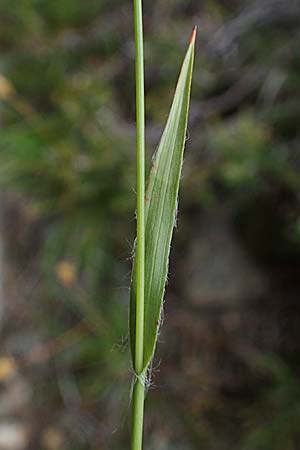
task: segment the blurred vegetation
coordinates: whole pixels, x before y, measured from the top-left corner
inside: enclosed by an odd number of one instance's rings
[[[188,138],[180,200],[180,214],[168,291],[175,306],[170,306],[170,328],[166,330],[166,343],[161,350],[162,370],[159,376],[154,370],[154,384],[158,385],[149,395],[148,449],[211,449],[294,450],[300,447],[299,425],[299,319],[300,242],[299,221],[300,175],[299,125],[300,103],[300,67],[299,58],[300,6],[298,2],[287,3],[283,0],[235,1],[145,1],[147,148],[149,164],[167,115],[182,57],[193,25],[198,25],[199,33]],[[41,438],[44,426],[52,424],[65,432],[64,449],[120,449],[128,444],[128,406],[130,395],[130,374],[127,340],[127,314],[130,261],[134,238],[135,168],[134,78],[132,6],[130,1],[30,0],[0,2],[0,173],[3,233],[5,256],[9,269],[7,287],[18,299],[9,310],[2,332],[3,341],[19,336],[25,343],[28,332],[34,341],[11,352],[13,356],[25,358],[37,342],[50,342],[49,358],[26,366],[25,375],[32,379],[35,386],[31,410],[26,413],[34,425],[29,448],[43,449]],[[245,306],[241,297],[241,326],[233,334],[233,348],[226,350],[228,335],[222,335],[222,317],[216,311],[207,321],[209,332],[199,331],[193,322],[195,315],[206,318],[206,310],[181,301],[185,296],[184,287],[188,282],[188,267],[172,282],[172,273],[177,274],[188,249],[199,234],[199,225],[206,211],[228,208],[235,239],[264,278],[268,289],[252,304]],[[241,358],[234,349],[243,343],[243,329],[248,346]],[[230,389],[223,377],[226,364],[232,369]],[[261,357],[268,367],[267,374],[256,367]],[[177,325],[183,343],[177,349],[175,340]],[[188,326],[177,324],[183,313]],[[190,359],[184,364],[180,359],[191,351]]]

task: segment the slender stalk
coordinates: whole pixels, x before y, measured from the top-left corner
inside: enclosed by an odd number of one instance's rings
[[[143,43],[142,0],[134,0],[134,19],[135,41],[135,61],[136,83],[136,154],[137,163],[136,167],[137,175],[137,236],[136,259],[136,328],[135,351],[135,370],[138,376],[142,374],[143,364],[144,330],[144,283],[145,261],[145,213],[144,209],[145,187],[145,118],[144,95],[144,66]],[[138,377],[135,382],[133,397],[132,438],[132,443],[131,450],[142,450],[143,423],[144,399],[144,385]]]
[[[132,426],[132,435],[131,450],[142,450],[143,430],[144,403],[145,388],[143,382],[142,384],[138,378],[135,383],[133,394],[133,403]]]

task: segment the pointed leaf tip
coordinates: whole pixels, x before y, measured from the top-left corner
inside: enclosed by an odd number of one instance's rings
[[[194,44],[197,32],[197,26],[194,26],[191,36],[190,40],[190,44]]]

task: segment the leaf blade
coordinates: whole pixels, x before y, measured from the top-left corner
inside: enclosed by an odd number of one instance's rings
[[[188,116],[193,64],[196,28],[194,30],[180,72],[170,112],[166,125],[153,161],[146,193],[145,232],[145,240],[146,244],[145,253],[145,293],[143,371],[147,368],[154,354],[157,339],[165,285],[167,277],[170,248],[175,219],[176,219],[177,201],[183,156]],[[135,276],[135,267],[133,266],[130,300],[130,338],[133,367],[135,370],[135,303],[136,299]]]

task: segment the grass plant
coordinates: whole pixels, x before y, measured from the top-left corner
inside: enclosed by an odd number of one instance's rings
[[[137,202],[136,206],[137,224],[136,248],[132,274],[130,301],[130,318],[129,322],[132,364],[135,377],[134,381],[132,405],[132,433],[131,450],[142,450],[145,389],[149,375],[149,368],[155,349],[160,322],[164,291],[166,282],[171,241],[177,210],[177,201],[183,156],[187,126],[196,32],[194,28],[182,66],[169,116],[160,142],[154,158],[148,182],[147,190],[145,190],[145,126],[144,81],[143,28],[142,0],[134,0],[135,55],[136,79],[136,144]]]

